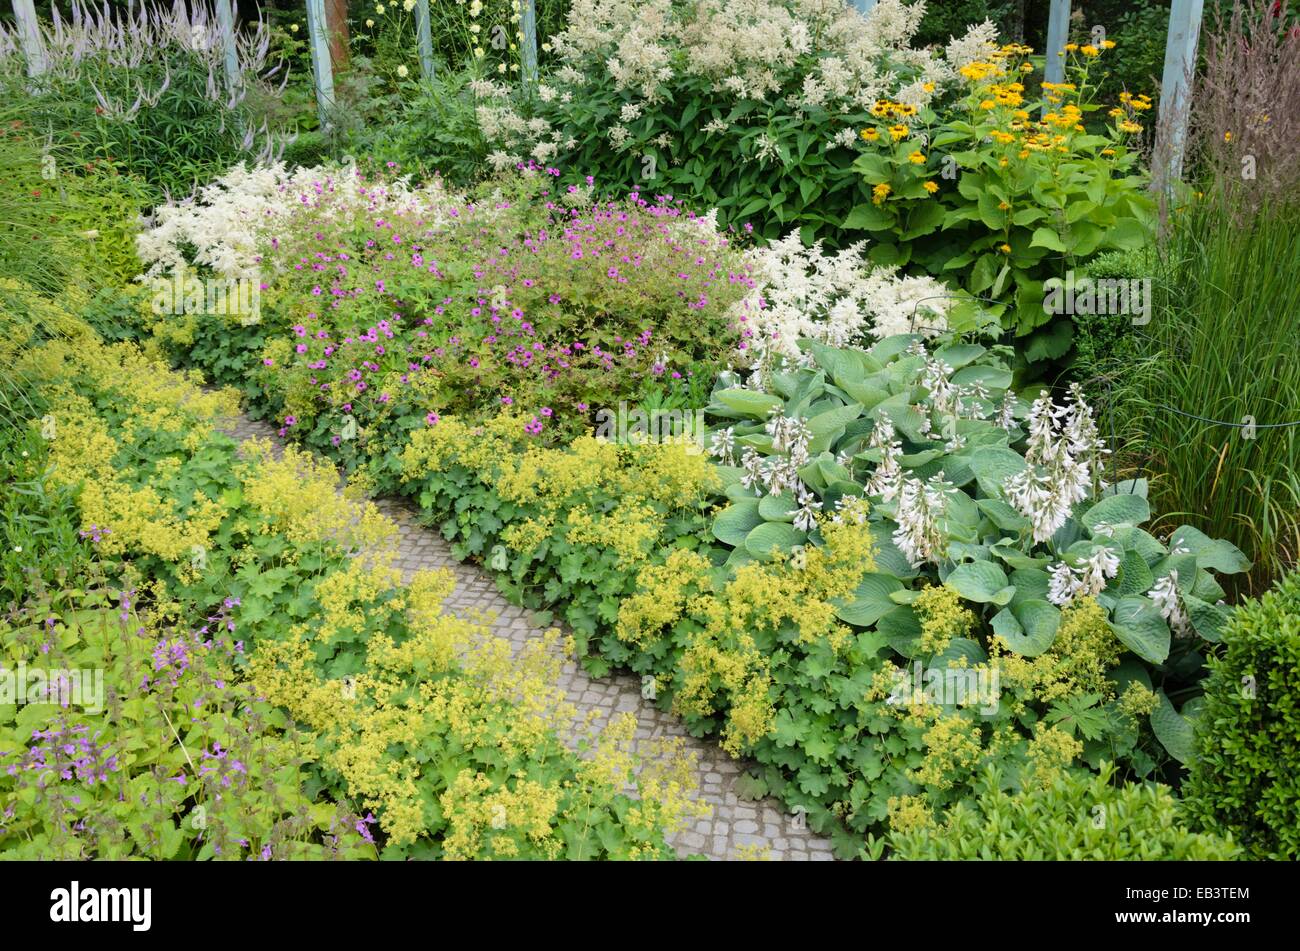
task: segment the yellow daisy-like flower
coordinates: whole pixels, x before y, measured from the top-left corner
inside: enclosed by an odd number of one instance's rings
[[[1107,148],[1102,150],[1101,150],[1100,154],[1104,156],[1114,156],[1117,152],[1112,148]]]
[[[1072,43],[1066,43],[1064,49],[1067,52],[1073,52],[1078,51],[1079,48],[1078,44]]]
[[[891,185],[885,183],[879,183],[873,187],[873,203],[879,206],[892,191]]]
[[[879,133],[877,129],[873,128],[868,128],[861,131],[860,135],[862,139],[868,142],[876,142],[879,138]]]
[[[1102,40],[1101,46],[1105,49],[1114,49],[1116,46],[1116,42],[1110,39]]]
[[[933,93],[935,90],[935,84],[932,82],[927,82],[923,84],[923,90],[928,93]]]
[[[1086,45],[1080,48],[1080,52],[1087,57],[1095,57],[1099,56],[1100,51],[1097,47],[1090,45]]]
[[[923,187],[931,194],[936,194],[939,190],[939,186],[933,181],[927,181],[923,183]]]
[[[992,100],[984,100],[980,102],[979,107],[983,110],[991,110],[996,107],[996,103]]]
[[[1144,128],[1139,124],[1130,120],[1119,123],[1119,129],[1124,132],[1129,133],[1140,133]]]
[[[899,141],[906,137],[909,133],[907,126],[901,124],[897,124],[889,128],[890,135],[895,141]]]
[[[1009,244],[1005,243],[999,246],[999,251],[1005,254],[1009,254],[1012,250]]]
[[[911,163],[916,164],[924,164],[926,161],[926,156],[918,150],[915,150],[909,154],[908,158]]]
[[[1232,132],[1229,131],[1224,133],[1224,142],[1231,142],[1232,138]]]

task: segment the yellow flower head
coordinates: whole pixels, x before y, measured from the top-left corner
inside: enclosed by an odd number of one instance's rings
[[[891,185],[885,183],[879,183],[873,187],[873,203],[878,205],[882,203],[885,199],[892,191]]]
[[[909,154],[908,158],[911,163],[916,164],[924,164],[926,161],[926,156],[918,150],[915,150]]]
[[[876,142],[879,138],[879,131],[874,128],[868,128],[862,130],[860,134],[862,139],[868,142]]]
[[[927,181],[923,183],[923,187],[931,194],[936,194],[939,190],[939,186],[933,181]]]
[[[897,124],[890,127],[889,131],[894,141],[899,141],[906,137],[909,133],[907,126],[901,124]]]

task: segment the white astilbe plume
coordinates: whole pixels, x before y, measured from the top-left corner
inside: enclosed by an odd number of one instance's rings
[[[952,293],[944,285],[928,277],[898,276],[897,268],[874,265],[866,256],[864,241],[834,253],[824,253],[820,242],[804,247],[797,231],[746,254],[756,283],[747,296],[735,305],[735,312],[753,331],[752,347],[756,370],[778,355],[793,359],[802,355],[797,345],[801,337],[838,347],[913,331],[932,337],[944,330]]]
[[[1177,587],[1178,575],[1176,570],[1171,570],[1169,574],[1158,579],[1147,595],[1156,605],[1176,636],[1186,637],[1191,635],[1192,630],[1189,618]]]
[[[941,522],[945,514],[949,495],[956,491],[953,485],[945,481],[943,472],[939,472],[926,483],[914,478],[903,482],[898,498],[896,518],[898,526],[891,538],[913,567],[918,568],[927,561],[936,563],[947,555],[947,537]]]
[[[273,271],[282,265],[281,238],[299,231],[304,220],[331,230],[344,230],[368,217],[407,218],[413,228],[433,228],[447,219],[447,214],[462,200],[446,191],[438,178],[415,188],[405,177],[383,182],[368,181],[352,165],[298,168],[290,172],[283,163],[248,167],[242,162],[186,200],[164,204],[156,210],[152,224],[137,235],[137,252],[146,269],[143,278],[157,277],[189,264],[205,266],[225,279],[257,279],[264,269]]]

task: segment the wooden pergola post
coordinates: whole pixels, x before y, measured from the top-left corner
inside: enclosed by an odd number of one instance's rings
[[[1167,37],[1165,61],[1161,85],[1157,136],[1159,140],[1153,153],[1158,164],[1153,170],[1153,187],[1163,190],[1182,175],[1190,113],[1190,83],[1194,72],[1203,10],[1203,0],[1173,0]]]
[[[233,0],[214,0],[223,50],[223,56],[228,88],[234,90],[242,84],[238,60],[233,4]],[[26,0],[29,4],[32,0]]]
[[[325,11],[325,0],[306,0],[309,40],[319,120],[322,130],[328,130],[329,126],[328,115],[334,104],[334,90],[332,69]]]
[[[29,77],[37,77],[46,71],[46,59],[37,18],[34,8],[33,0],[13,0],[13,7],[15,18],[20,28],[22,43],[27,64],[27,73]]]
[[[1045,52],[1045,63],[1044,78],[1046,82],[1058,84],[1064,82],[1065,48],[1069,36],[1070,0],[1051,0]]]
[[[521,29],[523,36],[521,51],[521,78],[526,92],[530,92],[535,88],[538,78],[538,54],[535,0],[521,0]]]
[[[429,0],[416,0],[415,15],[417,30],[417,45],[423,78],[427,81],[434,79],[435,68],[431,35],[431,27],[429,9]]]

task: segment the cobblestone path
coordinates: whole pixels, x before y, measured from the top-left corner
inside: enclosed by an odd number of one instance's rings
[[[735,859],[740,847],[766,849],[771,860],[832,860],[831,842],[807,829],[773,800],[749,801],[740,798],[734,789],[747,764],[733,759],[714,742],[690,737],[676,717],[655,707],[641,696],[640,683],[629,675],[617,674],[594,680],[578,664],[565,660],[561,684],[581,716],[598,710],[597,728],[604,725],[614,714],[629,711],[637,715],[637,740],[680,735],[698,757],[699,796],[712,807],[712,814],[675,833],[670,840],[680,855],[702,854],[712,860]],[[544,629],[531,623],[528,610],[512,604],[498,591],[492,579],[474,566],[457,561],[437,531],[418,524],[416,508],[403,500],[380,499],[376,506],[399,526],[397,566],[406,578],[423,568],[446,568],[454,573],[457,585],[445,605],[451,613],[479,611],[491,622],[492,633],[509,639],[516,649],[531,638],[540,637]],[[242,416],[228,421],[221,429],[240,442],[256,435],[277,442],[273,427]]]

